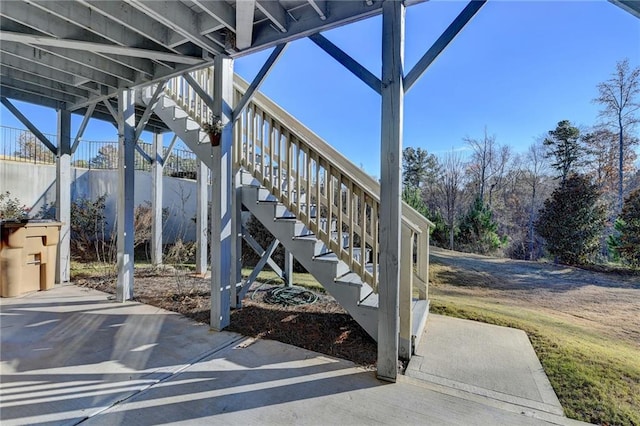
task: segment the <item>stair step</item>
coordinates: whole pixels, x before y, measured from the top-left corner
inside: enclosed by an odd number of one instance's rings
[[[302,222],[298,221],[295,217],[290,218],[274,218],[274,223],[281,225],[283,224],[288,225],[292,228],[291,231],[291,239],[295,238],[297,235],[306,234],[308,233],[308,229]]]
[[[349,286],[353,286],[362,287],[363,283],[362,280],[358,274],[351,272],[341,277],[336,279],[336,283]]]
[[[254,186],[259,187],[260,185],[257,179],[256,179],[248,172],[244,170],[243,169],[240,173],[240,180],[242,185],[245,186]]]
[[[258,187],[257,190],[257,199],[259,202],[264,201],[277,201],[277,198],[269,192],[270,191],[263,187]]]
[[[368,308],[377,309],[379,305],[379,295],[372,292],[370,287],[366,293],[361,296],[363,297],[360,302],[359,305],[360,306]]]
[[[292,244],[293,251],[298,257],[302,256],[306,256],[312,259],[317,256],[325,254],[329,251],[325,244],[321,241],[316,239],[315,234],[305,234],[303,235],[299,235],[294,237],[291,242]]]
[[[312,261],[319,262],[324,262],[331,263],[336,265],[336,271],[335,276],[342,276],[350,272],[349,267],[345,263],[340,260],[336,254],[332,252],[327,253],[319,256],[314,257]]]
[[[286,206],[280,203],[276,203],[274,211],[275,209],[274,216],[277,218],[284,218],[295,217],[292,212],[289,211],[286,207]]]
[[[182,119],[188,118],[188,114],[180,107],[178,106],[174,103],[173,105],[166,107],[169,108],[173,108],[173,116],[175,121]]]
[[[412,305],[412,336],[415,336],[414,347],[417,347],[424,332],[429,311],[429,300],[415,300],[414,298]]]

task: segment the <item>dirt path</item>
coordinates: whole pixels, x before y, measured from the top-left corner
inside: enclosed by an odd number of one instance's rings
[[[609,335],[614,335],[640,347],[640,277],[594,272],[566,266],[489,257],[440,249],[433,247],[431,251],[432,273],[432,287],[435,294],[464,294],[499,299],[507,298],[512,303],[523,307],[553,311],[554,316],[560,314],[571,316],[575,322]]]

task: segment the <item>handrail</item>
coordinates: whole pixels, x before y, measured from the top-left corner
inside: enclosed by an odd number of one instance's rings
[[[313,234],[377,292],[378,277],[379,233],[378,213],[380,209],[380,186],[377,181],[353,164],[334,148],[263,94],[256,92],[234,125],[234,164],[247,170],[301,221]],[[410,253],[401,253],[414,259],[411,275],[418,280],[408,280],[419,286],[420,298],[426,298],[426,287],[428,279],[428,253],[429,231],[433,223],[403,202],[402,207],[402,226],[411,233],[414,243]],[[180,76],[168,81],[165,91],[202,126],[212,114],[207,105]],[[191,72],[192,77],[211,94],[213,86],[212,67]],[[236,75],[234,81],[235,96],[238,101],[248,88],[248,83]]]

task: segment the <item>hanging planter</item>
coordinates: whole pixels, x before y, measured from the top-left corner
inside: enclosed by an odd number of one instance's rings
[[[220,144],[221,137],[221,133],[213,132],[209,132],[208,134],[210,142],[212,146],[219,146]]]
[[[203,130],[208,133],[209,139],[212,146],[219,146],[220,144],[221,137],[224,126],[221,119],[216,116],[212,116],[211,123],[205,123],[203,126]]]

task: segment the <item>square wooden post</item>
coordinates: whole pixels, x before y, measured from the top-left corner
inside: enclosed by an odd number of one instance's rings
[[[133,298],[134,270],[134,187],[135,165],[134,161],[135,147],[135,115],[134,90],[120,89],[118,97],[118,134],[119,138],[118,157],[118,191],[117,214],[117,265],[118,275],[116,291],[116,298],[120,303]]]
[[[70,212],[71,204],[71,112],[64,109],[57,110],[58,129],[57,131],[58,147],[56,169],[56,219],[62,223],[58,248],[56,267],[56,283],[70,282],[70,226],[71,216]]]
[[[152,224],[151,251],[151,256],[152,264],[160,266],[163,262],[163,237],[162,233],[163,227],[162,219],[163,199],[163,174],[164,164],[163,139],[161,134],[155,133],[153,140],[153,149],[152,178],[152,213],[153,217]]]
[[[209,184],[208,173],[209,169],[204,162],[197,160],[197,200],[196,223],[196,274],[206,274],[208,266],[208,225],[207,227],[208,210],[207,206],[208,200],[208,182]]]
[[[382,103],[380,215],[379,298],[378,343],[377,374],[379,379],[395,382],[398,374],[399,302],[401,219],[401,171],[403,124],[403,99],[404,95],[403,80],[404,31],[405,6],[401,1],[388,1],[383,4],[382,60]]]
[[[214,60],[214,114],[220,117],[225,126],[218,145],[212,147],[212,166],[211,229],[211,309],[210,325],[212,329],[219,331],[229,325],[230,317],[231,277],[233,269],[232,264],[232,247],[232,214],[231,210],[233,181],[232,176],[232,153],[233,135],[232,128],[233,78],[233,59],[218,54]]]

